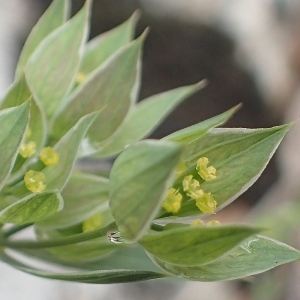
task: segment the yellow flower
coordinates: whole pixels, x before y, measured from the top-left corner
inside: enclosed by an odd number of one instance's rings
[[[217,226],[221,224],[220,221],[216,220],[212,220],[208,222],[207,221],[207,226]]]
[[[183,187],[183,190],[186,192],[187,196],[192,198],[193,199],[197,199],[203,196],[204,193],[202,189],[200,189],[200,185],[199,181],[195,180],[192,175],[187,175],[189,176],[185,176],[182,183]]]
[[[204,225],[204,224],[203,220],[199,219],[194,220],[192,221],[191,226],[200,226]]]
[[[19,153],[23,158],[27,158],[32,156],[36,151],[36,143],[32,141],[27,143],[22,144],[20,148]]]
[[[166,198],[163,203],[163,208],[168,212],[177,213],[179,210],[181,206],[182,199],[182,195],[176,189],[172,188],[170,188],[166,197]]]
[[[25,173],[24,180],[25,185],[27,189],[34,193],[38,193],[43,191],[46,189],[46,185],[45,183],[46,179],[45,175],[41,172],[36,171],[32,170],[29,170],[29,171]]]
[[[42,149],[39,156],[41,161],[47,166],[53,166],[57,164],[59,160],[59,156],[57,152],[51,147],[46,147]]]
[[[212,180],[216,178],[216,169],[212,166],[207,166],[209,162],[208,158],[204,157],[200,157],[197,162],[197,164],[196,168],[198,172],[198,173],[204,180],[209,181],[207,180]]]
[[[81,72],[79,72],[76,76],[76,80],[77,84],[82,84],[85,80],[87,76],[83,73]]]
[[[92,216],[84,221],[82,225],[82,229],[84,233],[85,232],[93,230],[100,228],[101,228],[103,222],[102,221],[102,215],[101,213],[97,213]]]
[[[176,176],[178,176],[182,174],[186,169],[186,164],[185,162],[181,162],[178,166],[176,172]]]
[[[204,193],[201,198],[196,199],[196,205],[203,213],[212,214],[214,213],[216,209],[217,203],[213,197],[211,193]]]

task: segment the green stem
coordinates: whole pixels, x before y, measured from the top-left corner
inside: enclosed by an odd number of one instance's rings
[[[104,227],[100,229],[82,233],[72,236],[57,239],[41,241],[35,241],[25,240],[13,241],[5,239],[0,239],[0,246],[9,248],[14,249],[38,249],[63,246],[69,245],[101,237],[106,235],[108,231],[112,230],[116,230],[116,226],[115,222],[113,222]]]
[[[5,238],[7,238],[15,234],[16,233],[20,232],[20,231],[29,227],[33,225],[32,223],[28,224],[18,226],[14,226],[10,228],[9,229],[2,232],[2,236]]]

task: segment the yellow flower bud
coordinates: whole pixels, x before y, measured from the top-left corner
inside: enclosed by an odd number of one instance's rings
[[[87,76],[83,73],[81,72],[79,72],[78,74],[77,72],[76,79],[77,84],[82,84],[85,80]]]
[[[53,166],[57,164],[59,160],[59,156],[57,152],[51,147],[46,147],[42,149],[39,156],[41,161],[47,166]]]
[[[201,198],[196,199],[196,205],[203,213],[212,214],[214,213],[216,209],[217,203],[213,197],[211,193],[204,193]]]
[[[182,174],[186,169],[187,167],[186,168],[186,164],[185,162],[181,162],[178,166],[176,172],[176,176],[178,176]]]
[[[19,153],[23,158],[27,158],[32,156],[36,151],[36,143],[32,141],[27,143],[22,144],[20,148]]]
[[[177,213],[179,210],[181,206],[182,196],[176,189],[172,188],[170,188],[168,192],[167,196],[162,205],[164,209],[168,212]]]
[[[45,175],[41,172],[36,171],[32,170],[29,170],[29,171],[25,173],[24,180],[25,185],[27,189],[34,193],[38,193],[43,191],[46,189],[46,185],[45,183],[46,179]]]
[[[207,226],[219,226],[221,224],[220,221],[216,220],[212,220],[208,222],[207,221]]]
[[[200,226],[204,225],[204,221],[200,219],[195,219],[197,220],[193,220],[191,224],[191,226]]]
[[[209,162],[208,158],[204,157],[200,157],[197,162],[197,164],[196,168],[198,172],[198,173],[202,178],[202,179],[206,180],[206,181],[215,179],[216,177],[216,169],[212,166],[207,167],[207,166]]]
[[[183,190],[186,192],[187,196],[192,198],[193,199],[197,199],[201,197],[204,193],[202,189],[200,189],[200,185],[199,181],[195,180],[192,175],[187,175],[189,176],[185,176],[182,183],[183,187]]]
[[[97,213],[92,216],[84,221],[82,225],[82,231],[85,232],[93,230],[100,228],[101,228],[102,224],[103,224],[102,215],[101,213]]]

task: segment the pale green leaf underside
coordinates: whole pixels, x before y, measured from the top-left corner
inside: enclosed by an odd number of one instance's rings
[[[11,223],[19,225],[40,221],[62,209],[63,205],[63,200],[60,194],[56,192],[46,192],[48,193],[32,194],[24,198],[9,206],[0,212],[0,223]]]
[[[21,76],[22,73],[27,62],[31,55],[41,42],[45,38],[52,32],[63,24],[66,20],[68,12],[68,0],[56,0],[52,2],[52,3],[44,14],[39,20],[37,24],[35,25],[26,41],[26,42],[21,53],[16,72],[17,77]]]
[[[194,226],[187,226],[179,228],[167,230],[160,232],[153,232],[146,235],[139,241],[147,251],[156,257],[162,260],[176,265],[189,266],[201,265],[212,261],[223,255],[235,247],[248,237],[261,231],[260,229],[237,225],[235,226],[218,226],[214,227]]]
[[[189,144],[199,139],[205,135],[209,130],[213,128],[221,125],[225,123],[228,119],[232,117],[232,116],[240,107],[240,105],[237,106],[221,114],[201,122],[173,133],[163,138],[165,140],[182,143],[185,144]]]
[[[251,238],[242,245],[223,258],[217,260],[209,264],[202,266],[188,267],[176,266],[154,258],[154,261],[162,268],[172,274],[180,276],[190,280],[205,281],[211,281],[230,280],[244,277],[264,272],[274,267],[300,259],[300,252],[297,250],[287,245],[272,239],[262,236],[256,236]]]
[[[123,237],[130,241],[134,241],[141,237],[148,228],[160,207],[167,190],[172,183],[176,167],[179,161],[181,152],[181,148],[178,144],[162,141],[147,140],[136,143],[125,150],[116,160],[112,168],[110,176],[110,206],[112,214]]]
[[[56,139],[60,137],[70,128],[71,128],[80,117],[96,110],[100,111],[99,115],[92,126],[89,131],[89,136],[92,141],[99,142],[107,138],[116,130],[123,120],[133,102],[136,100],[136,85],[139,78],[139,64],[140,54],[143,38],[143,36],[137,40],[132,42],[124,47],[98,68],[94,72],[91,76],[70,95],[64,104],[64,107],[56,117],[50,134]]]
[[[92,73],[98,67],[107,59],[119,49],[127,44],[131,41],[133,35],[133,31],[137,21],[137,14],[135,13],[131,18],[119,26],[113,29],[98,36],[87,43],[81,63],[80,67],[80,71],[85,75]]]
[[[155,95],[144,100],[136,105],[129,114],[124,122],[112,136],[97,149],[93,156],[98,157],[112,156],[120,152],[127,146],[143,138],[149,134],[162,122],[164,118],[184,100],[204,86],[200,83],[198,84],[179,88],[156,95]]]
[[[74,17],[52,33],[41,43],[29,60],[25,69],[25,73],[28,84],[33,94],[41,103],[44,108],[47,117],[50,119],[58,108],[64,96],[68,93],[71,88],[79,67],[81,53],[80,53],[87,36],[87,21],[89,13],[90,1],[87,1],[82,10]]]
[[[37,153],[45,143],[47,129],[46,120],[45,116],[40,104],[32,97],[31,92],[27,84],[24,76],[21,76],[11,87],[1,103],[1,109],[9,108],[14,107],[23,103],[29,99],[31,103],[30,112],[29,128],[31,129],[31,134],[30,138],[28,138],[26,142],[33,141],[36,143]]]
[[[63,190],[62,194],[64,201],[64,208],[58,213],[39,224],[39,225],[54,228],[61,228],[74,225],[81,222],[96,212],[102,207],[107,204],[108,196],[108,186],[109,182],[106,178],[80,173],[76,173],[71,176]]]
[[[122,246],[112,243],[105,237],[104,238],[96,239],[77,244],[60,247],[57,247],[47,250],[51,253],[56,256],[56,257],[65,261],[73,261],[77,262],[84,261],[98,260],[102,258],[107,256]]]
[[[13,108],[9,108],[0,112],[0,166],[1,164],[0,173],[0,188],[2,188],[12,169],[17,156],[20,144],[23,138],[24,133],[27,127],[29,115],[30,105],[29,101],[19,106]]]

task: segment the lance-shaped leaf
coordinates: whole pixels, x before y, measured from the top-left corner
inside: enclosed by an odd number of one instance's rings
[[[58,211],[62,209],[63,205],[63,200],[61,196],[58,192],[45,192],[47,193],[32,194],[24,198],[9,206],[0,212],[0,223],[12,223],[20,225],[37,222],[42,220],[47,217],[54,214]]]
[[[21,53],[16,72],[17,77],[21,76],[22,71],[23,71],[26,64],[31,55],[41,42],[46,37],[52,32],[63,24],[66,20],[68,13],[68,0],[54,0],[44,14],[39,20],[37,24],[35,25],[26,41],[26,42]]]
[[[223,258],[219,259],[214,262],[201,266],[193,266],[189,267],[183,266],[176,266],[158,259],[154,258],[153,259],[160,267],[171,274],[180,276],[190,280],[205,281],[211,281],[230,280],[244,277],[264,272],[274,267],[300,259],[300,252],[297,250],[287,245],[272,239],[262,236],[257,236],[250,239],[245,243]]]
[[[242,226],[218,226],[214,227],[194,226],[187,226],[179,228],[167,230],[160,232],[152,232],[146,235],[139,241],[147,251],[156,257],[162,260],[176,265],[187,266],[192,266],[204,264],[213,261],[226,253],[235,247],[248,237],[261,231],[261,229]]]
[[[17,156],[20,144],[23,138],[24,133],[27,127],[29,117],[30,103],[26,102],[21,105],[14,108],[11,108],[0,111],[0,162],[1,166],[0,171],[0,188],[2,188],[12,169]]]
[[[100,111],[99,115],[92,126],[89,131],[89,137],[94,141],[99,142],[109,137],[118,127],[126,115],[131,105],[136,99],[139,82],[139,64],[141,48],[144,39],[143,36],[121,49],[103,64],[80,86],[71,94],[64,104],[64,109],[58,115],[54,121],[51,135],[55,138],[59,138],[64,133],[83,115],[98,110]]]
[[[103,238],[96,239],[72,245],[70,245],[61,247],[57,247],[47,250],[51,253],[56,257],[62,260],[67,261],[83,262],[84,261],[98,260],[106,257],[118,249],[119,249],[123,246],[116,244],[112,243],[105,237]]]
[[[98,67],[107,59],[119,49],[127,44],[132,40],[133,32],[135,26],[137,21],[137,13],[134,13],[131,18],[119,26],[96,37],[87,43],[81,63],[80,67],[80,71],[85,75],[92,73]]]
[[[86,271],[63,273],[64,272],[59,273],[37,269],[24,264],[4,253],[1,253],[1,260],[7,263],[13,267],[22,271],[29,274],[40,277],[44,278],[60,280],[77,282],[99,284],[106,284],[119,283],[134,282],[154,279],[167,277],[168,275],[156,272],[148,271],[135,270],[121,269],[108,270]]]
[[[80,12],[70,20],[52,33],[41,43],[29,60],[26,66],[25,71],[26,78],[33,95],[40,101],[44,108],[47,117],[50,118],[58,108],[63,98],[71,88],[79,67],[82,48],[87,36],[88,30],[88,20],[90,4],[91,1],[88,0]]]
[[[179,88],[156,95],[148,98],[139,103],[133,108],[128,117],[113,135],[103,144],[98,147],[101,149],[94,153],[93,156],[98,157],[112,156],[120,152],[127,146],[143,138],[149,134],[162,122],[164,118],[184,100],[191,95],[202,88],[204,87],[202,82],[198,84]]]
[[[96,212],[104,206],[106,207],[108,198],[108,179],[98,176],[80,173],[76,173],[71,176],[63,190],[62,194],[64,201],[64,208],[60,212],[49,218],[48,218],[39,225],[54,228],[61,228],[71,226],[81,222]]]
[[[13,107],[20,105],[29,99],[31,100],[30,114],[29,127],[31,130],[31,134],[28,140],[35,142],[37,151],[38,152],[45,143],[47,129],[46,120],[45,116],[40,104],[32,97],[31,92],[27,84],[24,76],[21,76],[11,87],[8,92],[4,98],[1,102],[1,109]]]
[[[83,117],[78,121],[76,125],[71,128],[59,141],[54,147],[59,156],[59,161],[56,165],[52,166],[43,167],[42,163],[38,162],[36,166],[32,166],[32,169],[37,170],[41,170],[44,174],[46,178],[46,190],[49,191],[53,190],[57,190],[61,191],[65,185],[68,179],[71,172],[76,159],[78,149],[83,138],[87,131],[89,127],[92,123],[97,115],[97,113],[93,113]],[[16,196],[25,196],[29,194],[29,190],[27,190],[24,184],[23,180],[11,188],[11,192]]]
[[[181,148],[178,144],[162,141],[157,141],[146,140],[137,143],[127,148],[116,160],[112,168],[110,176],[110,205],[112,214],[115,219],[122,237],[130,241],[134,241],[140,238],[148,228],[151,222],[159,209],[168,189],[173,182],[175,170],[179,161],[181,152]]]
[[[240,105],[237,105],[237,106],[221,114],[206,120],[194,125],[188,127],[173,133],[163,138],[165,140],[182,143],[185,144],[189,144],[199,139],[204,136],[207,132],[213,128],[221,125],[228,121],[236,112],[240,107]]]
[[[216,168],[216,179],[209,181],[202,182],[201,187],[203,191],[212,193],[217,203],[217,211],[230,203],[249,188],[258,178],[264,169],[281,141],[291,126],[289,124],[276,127],[264,129],[214,129],[198,140],[186,146],[183,156],[183,160],[187,162],[187,170],[176,180],[176,186],[181,187],[184,176],[191,174],[197,179],[201,180],[195,168],[198,157],[207,157],[210,164]],[[196,206],[194,200],[183,203],[182,208],[177,215],[182,216],[189,216],[201,213]]]

